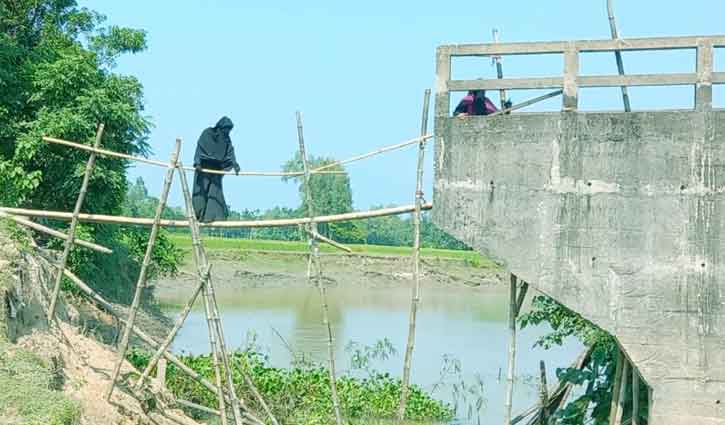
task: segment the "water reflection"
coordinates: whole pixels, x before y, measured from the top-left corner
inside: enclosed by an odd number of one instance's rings
[[[439,385],[444,357],[459,361],[462,367],[461,376],[471,383],[479,377],[484,386],[485,406],[480,423],[492,423],[502,418],[508,338],[505,321],[507,316],[507,288],[498,289],[482,291],[465,288],[440,288],[424,290],[418,317],[417,334],[413,365],[413,382],[429,390],[435,389],[437,398],[452,401],[451,388]],[[318,291],[313,288],[257,288],[253,289],[217,289],[228,345],[233,348],[245,345],[249,332],[256,334],[257,342],[269,355],[274,366],[287,367],[292,357],[288,345],[295,351],[308,353],[313,361],[326,362],[326,331],[322,324]],[[335,336],[336,358],[341,372],[351,369],[350,357],[344,350],[349,341],[371,345],[384,338],[389,339],[398,351],[397,355],[372,365],[375,369],[399,376],[407,337],[410,294],[407,289],[347,287],[329,289],[329,315]],[[533,342],[547,330],[539,328],[520,331],[517,364],[519,383],[516,390],[515,410],[523,409],[535,402],[537,395],[535,376],[538,372],[538,360],[545,360],[549,369],[549,382],[555,382],[555,368],[568,366],[581,351],[581,344],[570,340],[565,347],[552,350],[532,349]],[[197,305],[171,348],[177,352],[206,353],[209,349],[206,326],[201,304]],[[174,316],[185,299],[185,295],[161,294],[167,312]]]

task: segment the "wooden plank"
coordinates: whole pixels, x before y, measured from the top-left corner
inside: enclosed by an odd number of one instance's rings
[[[582,52],[630,51],[654,50],[693,49],[702,41],[706,40],[712,43],[714,47],[725,47],[725,35],[716,35],[713,36],[661,37],[644,38],[592,40],[577,40],[573,42],[578,50]],[[570,42],[566,41],[546,41],[542,42],[490,43],[455,44],[438,46],[439,53],[454,57],[459,56],[523,55],[530,54],[559,54],[564,53]]]
[[[410,213],[416,208],[413,204],[404,206],[347,213],[314,217],[314,221],[318,223],[325,223],[355,220]],[[227,228],[252,228],[298,226],[309,223],[312,219],[308,218],[292,219],[223,221],[200,223],[200,227]],[[154,219],[92,214],[79,214],[78,219],[85,222],[147,226],[153,225]],[[0,207],[0,211],[13,214],[31,217],[40,217],[61,220],[68,220],[72,217],[71,213],[52,211]],[[188,227],[188,220],[168,220],[162,219],[159,224],[164,227]],[[427,203],[422,206],[423,211],[433,209],[432,203]]]
[[[514,89],[561,89],[564,84],[564,77],[539,77],[535,78],[514,78],[492,79],[464,80],[449,80],[448,87],[450,91],[487,90]]]

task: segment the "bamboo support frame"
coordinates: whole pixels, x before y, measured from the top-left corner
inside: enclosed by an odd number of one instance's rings
[[[539,390],[540,394],[540,401],[541,407],[539,419],[540,425],[547,425],[548,421],[548,400],[549,396],[548,391],[545,362],[542,359],[540,362],[540,386]]]
[[[632,420],[632,425],[637,425],[640,423],[639,418],[639,374],[637,368],[632,363],[631,367],[632,371]]]
[[[613,0],[607,0],[607,9],[611,35],[613,40],[618,40],[619,38],[613,8]],[[622,97],[624,106],[625,112],[631,112],[631,108],[627,86],[621,86]],[[625,73],[623,63],[622,54],[620,50],[614,50],[619,75],[624,77]]]
[[[313,232],[305,227],[304,231],[314,238],[318,240],[326,243],[338,249],[348,253],[353,253],[352,249],[338,242],[324,236],[316,232]]]
[[[116,317],[122,324],[127,325],[128,323],[121,313],[110,303],[74,274],[65,268],[62,273],[68,278],[92,301],[110,314]],[[203,386],[208,390],[214,393],[218,393],[217,387],[200,374],[184,364],[178,357],[166,350],[163,354],[164,358],[176,366],[181,372],[185,374],[191,379]],[[145,343],[153,349],[157,349],[160,345],[157,341],[136,326],[133,326],[132,331],[137,336]],[[257,424],[263,425],[263,422],[249,412],[245,412],[244,416]],[[51,261],[48,257],[44,257],[49,261],[52,266],[58,268],[58,265]],[[226,398],[230,398],[227,393]]]
[[[84,201],[89,183],[91,174],[95,165],[96,158],[96,154],[91,154],[88,158],[79,194],[76,201],[70,226],[62,255],[60,261],[60,270],[64,269],[66,265],[71,251],[74,244],[76,229],[79,221],[78,217]],[[55,283],[50,298],[50,303],[48,311],[48,318],[51,323],[55,316],[55,310],[62,280],[63,274],[59,271],[56,275]],[[96,135],[94,142],[94,147],[99,148],[104,130],[104,123],[98,124]]]
[[[516,335],[517,301],[517,278],[512,272],[510,275],[510,293],[509,316],[508,327],[509,325],[509,336],[508,369],[504,411],[504,425],[511,425],[513,395],[515,375]]]
[[[624,355],[620,350],[617,356],[617,361],[615,371],[615,375],[612,388],[612,399],[609,418],[610,420],[610,425],[615,425],[615,420],[617,413],[621,394],[620,389],[623,376],[623,372],[625,360]]]
[[[119,351],[119,358],[111,377],[111,383],[106,394],[106,399],[110,401],[121,367],[124,361],[129,342],[130,334],[135,322],[136,316],[140,303],[141,293],[146,284],[146,276],[151,260],[153,251],[160,226],[161,215],[166,204],[181,146],[181,140],[177,139],[175,145],[167,171],[161,195],[156,209],[154,221],[149,238],[144,258],[139,275],[127,323],[122,338]]]
[[[403,424],[408,396],[413,352],[415,342],[416,326],[418,306],[420,302],[421,264],[421,219],[423,199],[423,171],[425,155],[425,141],[420,141],[418,148],[417,170],[416,174],[415,209],[413,215],[414,235],[413,254],[412,252],[414,282],[412,288],[408,335],[405,354],[400,398],[397,417],[398,423]],[[427,133],[430,98],[431,90],[427,89],[424,94],[424,99],[421,120],[421,138]]]
[[[317,287],[320,294],[323,319],[324,324],[327,330],[327,336],[329,371],[330,382],[333,408],[337,425],[343,425],[340,403],[337,392],[335,363],[333,339],[333,334],[329,320],[329,316],[326,290],[321,281],[322,271],[319,256],[319,245],[315,236],[310,236],[310,257],[308,269],[308,276],[311,277],[309,266],[315,265],[315,274],[314,279]],[[299,151],[303,166],[305,189],[305,197],[309,216],[314,218],[315,214],[313,202],[309,165],[307,159],[304,138],[302,119],[301,113],[298,110],[296,114],[298,137]],[[316,220],[312,219],[308,224],[308,232],[312,235],[318,233]]]
[[[529,286],[527,282],[523,281],[521,281],[521,282],[516,303],[516,312],[517,318],[520,313],[524,302],[526,297]]]
[[[295,219],[257,220],[233,221],[221,221],[206,223],[200,223],[200,227],[225,228],[246,228],[283,227],[305,225],[313,221],[317,223],[326,223],[355,220],[410,213],[415,210],[415,205],[404,205],[404,206],[313,217],[307,217]],[[78,219],[82,222],[151,226],[154,224],[154,219],[92,214],[79,214]],[[0,207],[0,211],[12,214],[33,217],[38,217],[61,220],[68,220],[72,218],[72,213],[53,211]],[[169,220],[163,219],[159,222],[162,227],[189,227],[189,220]],[[433,208],[432,203],[427,203],[422,206],[422,210],[429,210]]]
[[[625,404],[627,395],[626,390],[629,372],[629,362],[625,357],[622,365],[621,382],[619,388],[614,388],[614,390],[619,392],[618,402],[616,406],[616,412],[612,424],[615,425],[622,425]],[[624,357],[624,354],[621,355]]]
[[[15,222],[21,225],[45,234],[67,241],[68,239],[68,235],[64,233],[29,220],[26,220],[20,217],[0,211],[0,218],[6,218]],[[74,238],[74,242],[76,245],[84,247],[103,254],[113,254],[112,250],[103,246],[91,242],[76,238]]]

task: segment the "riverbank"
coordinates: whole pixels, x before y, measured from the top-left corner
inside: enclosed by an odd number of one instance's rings
[[[307,277],[307,243],[299,242],[205,238],[204,243],[212,264],[212,272],[216,289],[221,292],[252,288],[302,288],[310,286]],[[324,282],[328,287],[351,288],[387,288],[408,287],[412,282],[412,272],[411,248],[368,245],[349,245],[354,253],[345,253],[326,245],[321,245]],[[462,288],[487,289],[499,287],[504,279],[504,273],[496,264],[475,252],[434,249],[422,249],[423,277],[421,283],[424,288]],[[185,235],[172,235],[173,242],[184,251],[184,261],[177,276],[160,278],[154,283],[156,296],[163,305],[183,304],[191,293],[197,282],[196,269],[191,252],[191,239]]]

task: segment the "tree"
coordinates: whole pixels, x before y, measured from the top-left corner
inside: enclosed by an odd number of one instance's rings
[[[312,190],[313,206],[316,214],[321,215],[346,213],[352,211],[353,206],[349,175],[345,171],[343,166],[338,165],[327,170],[342,172],[338,174],[313,174],[309,177]],[[305,192],[306,188],[304,177],[300,176],[293,177],[282,177],[283,181],[295,181],[299,186],[300,204],[300,211],[306,215],[307,207]],[[296,152],[294,157],[283,165],[283,172],[303,172],[303,165],[299,152]],[[333,158],[309,157],[308,162],[311,169],[317,168],[335,162]]]
[[[149,153],[147,141],[149,123],[143,114],[142,86],[136,78],[113,73],[114,61],[122,54],[139,52],[146,47],[145,31],[118,27],[103,27],[104,16],[87,9],[78,7],[75,0],[17,0],[0,2],[0,188],[0,205],[69,211],[73,209],[78,194],[88,153],[43,143],[40,137],[47,135],[82,142],[91,142],[99,123],[104,123],[103,147],[128,154],[145,155]],[[134,278],[130,276],[120,285],[119,275],[133,272],[137,263],[138,241],[143,239],[136,230],[131,235],[128,228],[84,224],[80,229],[83,237],[113,248],[115,255],[110,257],[75,249],[70,266],[103,293],[104,289],[118,296],[113,299],[125,301]],[[83,210],[92,213],[119,214],[127,194],[126,161],[99,157],[90,184]],[[172,261],[165,263],[167,269],[175,267]]]

